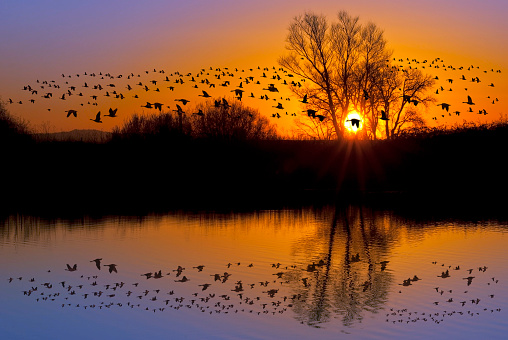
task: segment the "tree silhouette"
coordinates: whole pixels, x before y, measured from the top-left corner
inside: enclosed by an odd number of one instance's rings
[[[420,104],[426,107],[436,100],[431,96],[426,94],[428,90],[432,88],[435,81],[430,75],[423,74],[420,70],[416,69],[399,70],[398,68],[387,65],[381,71],[381,75],[378,79],[376,91],[380,101],[378,105],[384,111],[387,118],[384,123],[384,130],[386,138],[389,139],[400,134],[403,128],[409,125],[414,125],[411,127],[419,127],[425,124],[423,119],[417,110],[415,110],[416,106]],[[372,119],[377,121],[377,117],[371,117],[375,119]]]
[[[286,41],[289,54],[279,57],[279,64],[307,81],[303,87],[292,86],[292,90],[298,97],[302,98],[307,95],[309,108],[317,109],[325,118],[320,122],[333,127],[334,138],[340,139],[344,131],[344,122],[349,112],[353,109],[361,110],[365,108],[366,95],[375,82],[377,74],[376,69],[391,56],[387,48],[382,32],[372,22],[363,27],[359,24],[359,18],[350,16],[346,11],[340,11],[337,16],[338,22],[330,24],[324,16],[309,12],[294,18],[289,27],[289,31]],[[331,125],[326,120],[331,120]]]
[[[406,110],[410,104],[415,106],[421,103],[426,106],[434,100],[425,93],[435,84],[432,78],[416,69],[400,70],[390,62],[392,53],[389,49],[382,30],[372,23],[361,25],[358,17],[353,17],[343,10],[337,14],[337,22],[329,23],[326,17],[309,12],[294,18],[289,26],[286,44],[289,53],[279,58],[279,64],[305,81],[303,86],[291,86],[292,91],[308,108],[318,112],[313,115],[309,115],[296,123],[310,138],[327,139],[335,138],[339,139],[345,135],[345,123],[347,115],[354,110],[362,116],[365,128],[363,132],[365,138],[376,139],[384,127],[383,134],[388,138],[398,135],[404,128],[421,126],[424,122],[418,110]],[[380,124],[381,110],[385,111],[387,120]]]

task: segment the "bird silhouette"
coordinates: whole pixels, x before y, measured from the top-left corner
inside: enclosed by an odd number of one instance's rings
[[[100,116],[100,110],[96,115],[95,119],[90,119],[90,120],[95,122],[98,123],[102,123]]]
[[[470,105],[475,105],[475,104],[472,100],[472,99],[468,94],[468,101],[466,102],[462,102],[467,104]]]
[[[154,103],[153,104],[154,108],[159,110],[160,112],[162,109],[162,105],[164,104],[156,102]]]
[[[443,103],[439,103],[441,104],[437,104],[437,106],[441,106],[442,109],[447,111],[448,113],[450,105],[451,104]]]
[[[118,108],[114,109],[114,110],[111,108],[109,108],[109,114],[105,114],[104,116],[114,117],[118,117],[116,115]]]
[[[77,117],[77,111],[75,110],[69,110],[64,112],[67,112],[67,116],[65,117],[69,117],[70,115],[74,115],[72,116]]]
[[[203,96],[201,97],[207,98],[211,97],[206,91],[202,90],[202,92],[203,94],[197,96]]]
[[[355,127],[355,125],[358,130],[360,126],[360,120],[355,118],[350,118],[352,119],[345,120],[351,122],[351,126],[354,127]]]
[[[381,118],[379,119],[384,120],[389,120],[387,116],[385,111],[383,110],[381,110]]]
[[[175,101],[179,101],[183,103],[183,105],[185,105],[189,102],[191,101],[184,99],[175,99]]]

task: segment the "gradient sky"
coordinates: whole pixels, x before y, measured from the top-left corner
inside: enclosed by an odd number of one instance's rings
[[[497,87],[479,90],[477,98],[492,90],[499,101],[486,118],[475,115],[440,122],[449,124],[463,120],[497,119],[503,114],[508,114],[508,97],[502,97],[508,90],[508,2],[503,0],[450,0],[446,1],[424,0],[417,3],[403,0],[383,1],[368,0],[322,1],[284,1],[272,0],[250,1],[208,0],[170,1],[155,0],[151,1],[109,0],[69,1],[3,0],[0,4],[0,97],[4,102],[9,98],[15,100],[27,95],[21,90],[25,84],[34,84],[37,79],[58,79],[62,73],[69,74],[89,72],[118,74],[139,73],[146,69],[163,69],[167,72],[197,72],[203,68],[215,67],[246,68],[277,66],[277,57],[283,54],[288,25],[293,17],[308,11],[325,14],[332,22],[339,10],[346,10],[352,15],[359,16],[362,23],[372,21],[385,31],[385,37],[397,58],[433,59],[440,56],[447,65],[478,66],[482,69],[503,71],[482,81],[483,87],[493,81]],[[81,120],[66,119],[65,114],[56,109],[50,112],[36,105],[24,105],[8,104],[11,113],[28,120],[36,126],[48,121],[55,130],[98,128],[106,131],[122,123],[122,118],[99,125],[90,121],[93,109]],[[142,110],[122,108],[124,118],[131,112]],[[439,113],[432,107],[426,117],[431,117]],[[271,115],[261,106],[262,114]],[[466,100],[464,93],[459,100]]]

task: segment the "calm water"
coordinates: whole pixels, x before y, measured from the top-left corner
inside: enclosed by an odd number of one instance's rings
[[[278,210],[243,213],[179,212],[139,217],[111,216],[75,219],[46,219],[29,216],[12,216],[0,222],[0,333],[4,339],[83,339],[112,337],[137,339],[150,337],[252,339],[291,338],[429,338],[504,339],[508,337],[508,274],[506,262],[508,255],[507,223],[493,220],[471,221],[448,220],[425,222],[387,212],[358,207],[339,208],[326,207],[317,209]],[[117,272],[109,273],[106,264],[116,264]],[[100,271],[92,260],[102,258]],[[67,266],[77,264],[77,271],[66,271]],[[162,277],[152,277],[160,271]]]

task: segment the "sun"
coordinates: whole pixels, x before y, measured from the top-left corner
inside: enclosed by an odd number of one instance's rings
[[[347,131],[352,133],[356,133],[359,130],[363,128],[363,121],[361,117],[357,112],[353,111],[348,114],[348,115],[345,121],[344,120],[344,125]]]

